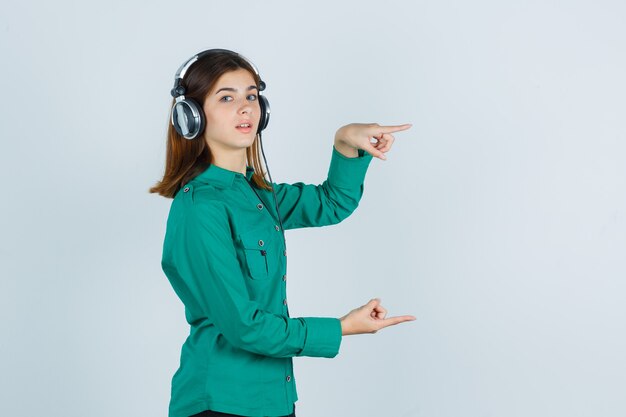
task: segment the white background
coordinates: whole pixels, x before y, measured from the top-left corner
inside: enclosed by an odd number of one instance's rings
[[[208,48],[231,48],[253,60],[266,83],[273,116],[263,138],[273,181],[320,183],[326,178],[335,129],[350,122],[413,123],[413,129],[399,134],[386,162],[374,158],[366,177],[364,198],[354,214],[338,226],[288,231],[290,313],[294,316],[340,316],[378,295],[392,315],[414,314],[418,320],[370,335],[345,337],[336,359],[295,358],[299,395],[297,417],[353,417],[624,416],[626,412],[625,308],[626,279],[626,81],[626,7],[622,1],[346,1],[322,2],[268,1],[94,2],[61,0],[4,2],[0,8],[1,173],[0,224],[0,416],[110,417],[166,416],[171,381],[187,331],[183,307],[159,266],[169,200],[147,192],[163,173],[170,95],[175,71],[191,55]]]

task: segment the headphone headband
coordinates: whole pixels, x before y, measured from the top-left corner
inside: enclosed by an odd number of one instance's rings
[[[251,61],[244,56],[236,52],[225,49],[208,49],[193,56],[180,66],[175,75],[175,85],[172,91],[172,96],[175,98],[184,94],[184,90],[181,94],[178,89],[188,69],[197,61],[204,56],[217,53],[228,53],[239,57],[246,61],[252,68],[259,80],[260,80],[259,91],[263,91],[265,88],[265,83],[261,79],[259,71],[252,61]]]

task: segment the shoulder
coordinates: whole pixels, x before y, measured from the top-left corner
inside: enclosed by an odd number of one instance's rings
[[[184,221],[185,222],[209,224],[218,220],[228,221],[228,209],[220,193],[220,190],[214,187],[202,184],[195,184],[192,182],[183,187],[175,196],[170,210],[169,219],[178,222]]]

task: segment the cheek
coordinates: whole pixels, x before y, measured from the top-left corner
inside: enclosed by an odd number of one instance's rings
[[[260,119],[261,113],[261,109],[259,103],[258,105],[258,101],[254,109],[254,119],[257,123]]]
[[[226,133],[227,127],[225,123],[224,119],[219,117],[214,114],[205,114],[206,120],[205,129],[205,135],[215,140],[220,140],[220,138],[223,138]]]
[[[225,122],[226,118],[218,111],[214,109],[208,110],[205,109],[205,116],[207,127],[211,126],[214,127],[222,126]]]

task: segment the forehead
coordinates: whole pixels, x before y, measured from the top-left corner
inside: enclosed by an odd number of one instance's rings
[[[254,78],[251,73],[244,69],[241,68],[236,70],[227,72],[221,75],[218,79],[213,89],[214,91],[220,88],[226,87],[241,88],[246,88],[252,85],[256,85]]]

